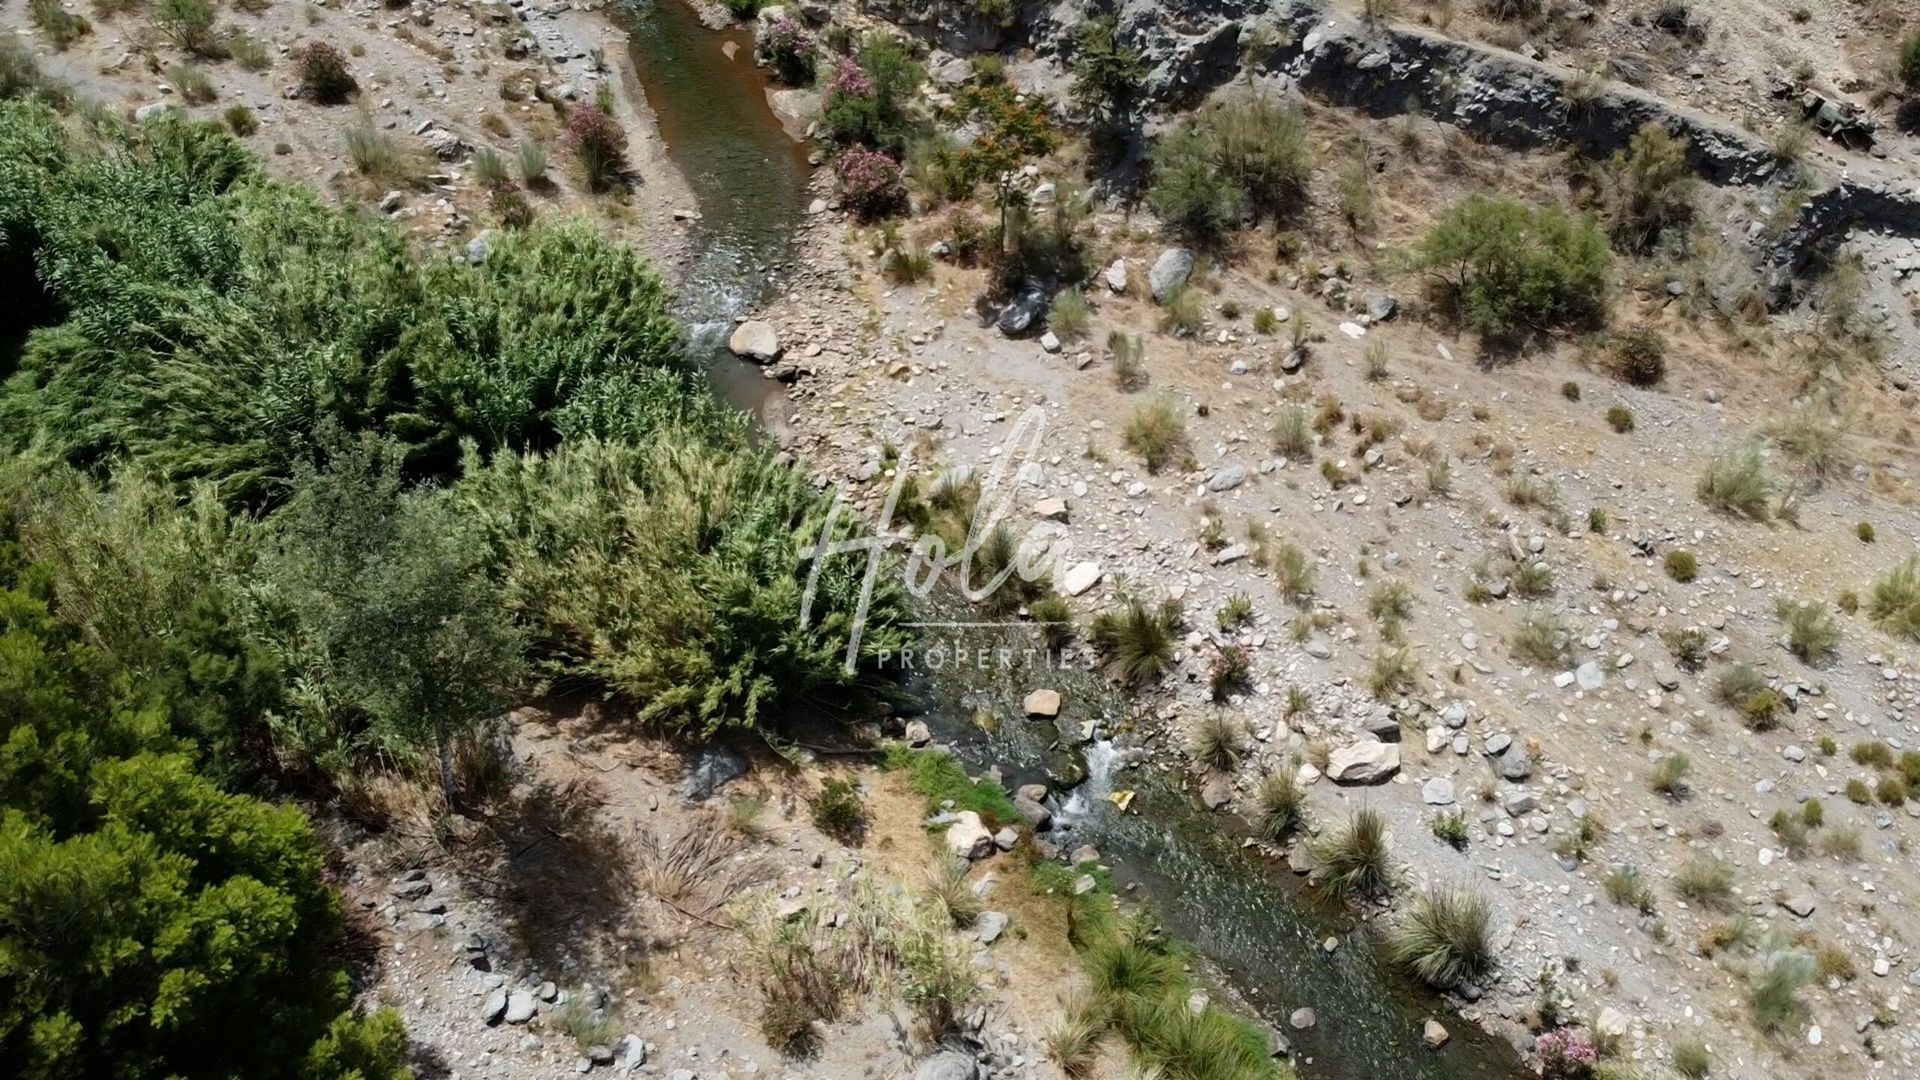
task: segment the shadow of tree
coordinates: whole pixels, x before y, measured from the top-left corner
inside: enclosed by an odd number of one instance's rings
[[[494,900],[518,951],[537,971],[556,974],[585,968],[600,969],[634,959],[621,953],[624,942],[644,939],[635,930],[633,875],[628,851],[601,812],[605,800],[591,780],[578,778],[564,782],[545,781],[517,788],[497,805],[489,820],[499,846],[488,869],[466,868],[469,888]]]

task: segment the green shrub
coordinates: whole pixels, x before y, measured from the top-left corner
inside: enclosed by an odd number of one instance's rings
[[[1875,527],[1869,522],[1863,521],[1856,525],[1855,532],[1858,539],[1864,543],[1874,543],[1876,539]]]
[[[1408,693],[1413,689],[1417,676],[1416,667],[1411,653],[1406,647],[1380,650],[1373,658],[1367,678],[1369,690],[1376,699],[1383,700]]]
[[[1236,644],[1227,644],[1220,649],[1209,668],[1208,679],[1211,699],[1216,703],[1225,703],[1236,693],[1244,691],[1251,686],[1251,663],[1246,649]]]
[[[1229,181],[1238,188],[1246,206],[1257,214],[1285,217],[1302,198],[1312,175],[1313,163],[1305,120],[1299,109],[1266,94],[1234,98],[1208,107],[1196,119],[1210,146],[1210,158]]]
[[[1112,359],[1115,385],[1124,392],[1132,392],[1146,385],[1147,377],[1144,367],[1144,345],[1140,336],[1130,336],[1116,329],[1110,333],[1107,343]]]
[[[1230,630],[1244,625],[1252,620],[1254,613],[1253,600],[1245,593],[1235,593],[1216,613],[1216,621],[1222,630]]]
[[[257,73],[267,71],[272,65],[272,56],[266,47],[254,38],[238,33],[229,33],[225,43],[225,48],[229,55],[246,71]]]
[[[1697,855],[1675,876],[1674,887],[1679,896],[1711,909],[1726,910],[1731,909],[1734,874],[1732,866],[1725,861],[1709,855]]]
[[[1431,986],[1444,989],[1479,977],[1493,965],[1494,955],[1491,928],[1491,907],[1484,897],[1463,888],[1432,887],[1417,897],[1401,924],[1390,934],[1388,953],[1394,962]]]
[[[1320,837],[1312,846],[1312,859],[1318,879],[1330,896],[1343,899],[1355,895],[1374,897],[1383,895],[1391,888],[1392,878],[1386,821],[1380,812],[1370,807],[1357,808],[1345,825]]]
[[[1750,1013],[1757,1028],[1769,1034],[1779,1032],[1797,1023],[1805,1011],[1805,1005],[1798,999],[1798,991],[1812,981],[1814,972],[1814,959],[1807,954],[1796,950],[1774,953],[1766,958],[1753,978],[1747,996]]]
[[[1669,550],[1664,559],[1664,569],[1668,576],[1676,582],[1684,584],[1695,580],[1698,573],[1698,558],[1691,552],[1680,549]]]
[[[320,104],[337,104],[345,101],[358,85],[348,69],[345,57],[338,49],[326,42],[312,41],[295,51],[294,58],[300,94]],[[205,0],[161,0],[162,4],[177,3],[182,4],[205,3]]]
[[[1851,748],[1850,756],[1854,763],[1878,769],[1886,769],[1894,767],[1895,759],[1891,749],[1887,744],[1876,740],[1856,744]]]
[[[822,117],[826,131],[841,146],[862,145],[900,158],[911,144],[918,129],[909,109],[913,96],[925,78],[924,69],[914,61],[904,45],[885,33],[869,34],[853,58],[845,60],[824,87]]]
[[[1043,642],[1050,651],[1058,652],[1071,643],[1075,635],[1072,609],[1065,600],[1057,596],[1045,596],[1029,605],[1029,614],[1032,620],[1041,627]]]
[[[1458,849],[1465,849],[1469,839],[1469,825],[1465,812],[1460,810],[1437,813],[1432,822],[1433,833],[1437,838]]]
[[[486,189],[491,189],[509,180],[506,164],[497,151],[489,147],[482,147],[475,151],[471,159],[471,174],[476,184]]]
[[[1255,792],[1253,803],[1253,822],[1256,833],[1266,840],[1278,842],[1285,839],[1303,824],[1306,794],[1297,777],[1297,766],[1291,759],[1263,777]]]
[[[1650,786],[1655,792],[1677,799],[1684,797],[1689,789],[1687,777],[1691,769],[1690,756],[1682,752],[1674,752],[1660,759],[1656,764],[1650,780]]]
[[[1655,909],[1655,897],[1638,870],[1630,865],[1622,864],[1612,869],[1604,880],[1604,886],[1610,900],[1617,905],[1629,906],[1644,914],[1651,914]]]
[[[1710,461],[1697,487],[1697,493],[1702,502],[1719,511],[1763,521],[1769,517],[1768,502],[1775,489],[1774,481],[1767,472],[1760,447],[1751,443],[1746,446],[1719,451]]]
[[[1246,753],[1245,733],[1238,723],[1222,711],[1209,711],[1196,724],[1189,742],[1189,752],[1204,770],[1219,774],[1230,774]]]
[[[1272,428],[1274,449],[1277,454],[1294,461],[1310,461],[1312,457],[1313,437],[1305,407],[1297,404],[1281,405]]]
[[[1713,1056],[1705,1044],[1696,1040],[1687,1039],[1676,1042],[1673,1047],[1670,1060],[1674,1070],[1687,1080],[1705,1080],[1711,1071]]]
[[[830,778],[824,782],[821,791],[811,800],[811,820],[820,831],[845,843],[857,840],[867,824],[865,807],[857,782],[844,778]]]
[[[250,108],[244,105],[233,105],[224,110],[223,117],[229,129],[237,136],[246,136],[255,133],[259,128],[258,118]]]
[[[1915,557],[1894,568],[1874,583],[1868,598],[1867,610],[1870,617],[1882,630],[1891,635],[1920,642],[1920,557]]]
[[[1635,386],[1648,387],[1655,386],[1664,380],[1666,369],[1666,347],[1664,338],[1650,325],[1642,323],[1616,332],[1612,336],[1610,361],[1612,370],[1621,379]]]
[[[167,70],[167,78],[184,101],[190,104],[205,104],[215,99],[216,92],[205,69],[193,64],[178,64]]]
[[[1920,30],[1907,35],[1899,44],[1895,67],[1897,77],[1909,93],[1920,93]]]
[[[85,17],[66,10],[59,0],[31,0],[29,11],[33,26],[51,42],[55,50],[63,52],[92,30],[91,24]]]
[[[1782,599],[1776,607],[1776,612],[1786,632],[1789,650],[1807,664],[1818,666],[1830,660],[1836,654],[1839,637],[1839,629],[1831,614],[1820,603],[1786,601]]]
[[[1182,285],[1170,294],[1162,306],[1159,324],[1161,332],[1180,337],[1193,337],[1202,329],[1203,317],[1200,294],[1192,286]]]
[[[1109,673],[1124,685],[1138,688],[1156,682],[1172,666],[1174,638],[1180,623],[1180,608],[1170,600],[1154,608],[1136,599],[1131,599],[1120,611],[1105,611],[1095,617],[1089,634],[1091,644],[1106,659]]]
[[[1622,250],[1642,254],[1652,249],[1666,230],[1683,228],[1692,218],[1698,181],[1689,162],[1687,140],[1673,136],[1657,123],[1648,122],[1635,133],[1628,145],[1613,156],[1602,171],[1601,197],[1605,216],[1616,243]]]
[[[1603,315],[1611,262],[1605,238],[1591,222],[1573,219],[1555,208],[1535,208],[1504,198],[1473,195],[1455,204],[1423,239],[1418,255],[1419,265],[1443,283],[1447,301],[1468,325],[1486,335],[1497,337],[1543,330]]]
[[[1198,122],[1190,118],[1160,138],[1153,148],[1151,160],[1152,180],[1147,197],[1156,212],[1169,227],[1203,240],[1217,237],[1239,224],[1243,211],[1244,193],[1214,161],[1212,141]]]
[[[1098,15],[1082,22],[1073,35],[1070,98],[1076,110],[1103,132],[1121,131],[1129,126],[1136,108],[1144,97],[1148,68],[1140,52],[1120,37],[1115,16]]]
[[[547,172],[547,154],[543,145],[537,142],[528,140],[519,144],[516,155],[517,167],[521,182],[531,188],[543,186],[548,183]]]
[[[1048,318],[1049,328],[1063,341],[1077,340],[1085,336],[1090,323],[1090,311],[1085,293],[1077,285],[1061,290],[1053,299]]]
[[[1615,406],[1609,408],[1606,415],[1609,425],[1617,433],[1624,434],[1633,431],[1635,427],[1635,417],[1631,410],[1623,406]]]
[[[1283,597],[1295,605],[1303,605],[1305,600],[1312,596],[1316,588],[1317,570],[1313,560],[1306,551],[1290,541],[1282,541],[1273,549],[1272,563],[1277,585]]]
[[[1540,611],[1527,611],[1516,623],[1510,642],[1510,648],[1514,655],[1530,663],[1546,668],[1554,668],[1563,665],[1570,655],[1570,642],[1564,626],[1550,614]]]
[[[1135,405],[1121,429],[1121,436],[1124,446],[1141,457],[1149,473],[1155,473],[1187,455],[1187,435],[1179,406],[1171,398],[1157,398]]]
[[[1844,791],[1849,800],[1857,805],[1866,805],[1872,802],[1873,796],[1871,785],[1858,778],[1853,778],[1846,783]]]

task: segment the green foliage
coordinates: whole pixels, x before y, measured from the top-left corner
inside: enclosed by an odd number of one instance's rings
[[[1297,764],[1290,760],[1263,777],[1255,792],[1253,804],[1253,821],[1257,834],[1270,841],[1282,841],[1304,823],[1306,792],[1299,782]]]
[[[54,47],[56,51],[64,51],[92,30],[91,23],[84,17],[66,10],[59,0],[31,0],[29,7],[30,15],[33,25]]]
[[[295,471],[293,499],[275,519],[276,531],[262,568],[289,623],[280,647],[305,669],[325,673],[308,691],[325,702],[318,711],[329,717],[364,717],[365,740],[384,753],[404,759],[421,746],[434,749],[448,799],[455,797],[451,763],[452,740],[471,735],[504,710],[508,692],[520,683],[523,638],[515,625],[501,618],[499,588],[487,573],[488,547],[451,497],[428,489],[403,490],[397,448],[364,433],[357,442],[334,449],[324,472],[303,464]]]
[[[1821,603],[1781,600],[1777,606],[1777,614],[1786,633],[1789,650],[1807,664],[1818,666],[1830,660],[1836,653],[1839,640],[1839,628],[1832,615]]]
[[[1089,306],[1084,292],[1077,286],[1065,288],[1054,297],[1048,315],[1048,327],[1063,341],[1076,340],[1085,336],[1090,319]]]
[[[903,155],[919,126],[910,113],[911,99],[925,78],[925,71],[910,55],[905,46],[887,34],[869,34],[854,59],[867,87],[864,93],[839,92],[840,79],[831,80],[825,94],[822,117],[826,130],[835,142],[843,146],[862,145],[898,156]]]
[[[213,32],[215,13],[211,0],[156,0],[153,11],[153,22],[174,45],[191,52],[205,54],[211,47],[214,40]]]
[[[1157,211],[1171,226],[1204,239],[1213,237],[1238,224],[1244,210],[1281,217],[1291,210],[1303,196],[1313,168],[1304,119],[1297,109],[1263,96],[1242,98],[1208,107],[1162,138],[1153,153],[1153,184],[1147,196]]]
[[[1867,611],[1874,622],[1887,634],[1920,642],[1920,557],[1914,557],[1895,567],[1874,583],[1868,598]]]
[[[1733,866],[1718,858],[1705,854],[1696,856],[1675,875],[1674,890],[1683,898],[1716,910],[1727,910],[1732,908],[1734,875]]]
[[[1601,191],[1604,213],[1615,242],[1625,252],[1644,253],[1652,249],[1666,230],[1684,227],[1692,217],[1694,194],[1699,183],[1688,160],[1689,143],[1651,122],[1641,126],[1624,149],[1616,153],[1604,167]]]
[[[1606,415],[1609,426],[1617,433],[1624,434],[1633,431],[1635,427],[1635,417],[1631,410],[1623,406],[1616,405],[1609,408]]]
[[[1121,429],[1122,442],[1127,448],[1140,456],[1149,473],[1156,474],[1170,464],[1182,459],[1189,453],[1187,435],[1179,406],[1172,399],[1158,397],[1135,405]]]
[[[587,677],[634,700],[640,722],[705,735],[725,727],[756,728],[772,701],[868,686],[879,653],[899,648],[905,640],[893,626],[902,611],[897,579],[880,576],[853,672],[845,668],[865,563],[848,555],[829,560],[819,575],[807,626],[798,617],[812,564],[801,559],[819,543],[830,500],[810,489],[804,475],[776,463],[769,451],[704,441],[685,429],[673,429],[645,447],[582,437],[546,454],[502,455],[485,464],[470,459],[467,478],[452,491],[492,546],[508,608],[530,627],[550,673]],[[656,392],[619,405],[672,413],[673,399]],[[666,418],[635,415],[627,424],[639,435],[657,428]],[[832,534],[838,540],[851,535],[852,522],[842,513]]]
[[[1388,952],[1393,961],[1429,985],[1443,989],[1480,976],[1493,965],[1494,955],[1491,930],[1491,908],[1485,897],[1463,888],[1432,887],[1417,896],[1403,923],[1390,934]]]
[[[1697,486],[1698,497],[1710,507],[1725,513],[1743,516],[1763,522],[1769,517],[1768,501],[1776,488],[1774,482],[1766,470],[1763,456],[1758,443],[1750,443],[1744,446],[1722,450],[1712,457]]]
[[[1909,34],[1899,43],[1895,68],[1898,79],[1909,93],[1920,93],[1920,30]]]
[[[1090,640],[1095,649],[1106,659],[1111,676],[1128,686],[1137,688],[1155,683],[1172,666],[1174,640],[1181,621],[1180,607],[1170,600],[1156,607],[1132,598],[1118,611],[1105,611],[1096,616],[1091,627]]]
[[[1119,126],[1129,122],[1145,91],[1147,66],[1139,51],[1119,39],[1115,17],[1103,15],[1082,23],[1073,36],[1071,101],[1082,116],[1106,125]]]
[[[1663,564],[1667,575],[1676,582],[1684,584],[1695,580],[1698,573],[1698,558],[1691,552],[1681,549],[1673,549],[1664,556]]]
[[[122,678],[106,655],[76,641],[47,605],[47,574],[8,565],[0,571],[0,734],[8,748],[0,769],[0,978],[10,989],[0,1008],[0,1053],[19,1076],[198,1075],[399,1080],[405,1039],[392,1013],[353,1015],[348,977],[335,960],[341,928],[337,903],[323,881],[321,850],[302,812],[223,791],[200,773],[171,730],[170,702],[135,679]]]
[[[885,764],[888,769],[903,772],[912,788],[926,799],[929,808],[940,809],[951,803],[953,810],[970,810],[978,813],[989,828],[1020,822],[1020,816],[1007,793],[995,782],[970,778],[957,760],[945,753],[916,751],[901,743],[893,743],[886,748]]]
[[[237,502],[271,502],[283,497],[295,463],[317,456],[321,426],[385,432],[401,442],[409,477],[451,475],[463,438],[485,451],[550,447],[564,435],[642,436],[665,415],[688,412],[702,378],[680,349],[680,331],[665,311],[666,289],[635,253],[578,222],[498,237],[481,267],[413,258],[399,233],[362,216],[326,207],[312,194],[264,182],[236,183],[253,170],[243,150],[208,127],[168,121],[126,134],[127,152],[34,170],[40,197],[25,211],[43,283],[68,312],[64,323],[34,331],[0,400],[0,436],[13,451],[34,443],[79,465],[125,455],[174,483],[206,476]],[[19,130],[17,112],[0,119],[7,134]]]
[[[1211,142],[1195,120],[1188,120],[1159,139],[1152,150],[1152,183],[1147,198],[1162,220],[1175,230],[1203,239],[1215,238],[1240,223],[1243,194],[1213,162]]]
[[[1470,836],[1468,820],[1464,811],[1456,810],[1437,813],[1431,825],[1435,837],[1457,849],[1465,849]]]
[[[1635,386],[1646,387],[1658,385],[1664,378],[1666,367],[1666,340],[1652,327],[1643,322],[1616,332],[1612,336],[1610,362],[1613,370],[1619,378]]]
[[[1218,774],[1230,774],[1247,752],[1245,731],[1237,721],[1221,711],[1212,711],[1205,714],[1196,724],[1189,741],[1189,753],[1205,770]]]
[[[1385,816],[1371,807],[1359,807],[1352,815],[1347,824],[1320,837],[1312,847],[1312,861],[1322,886],[1331,896],[1342,899],[1354,895],[1377,897],[1385,894],[1393,884]]]
[[[1776,1033],[1796,1023],[1805,1014],[1806,1006],[1798,999],[1798,991],[1813,980],[1815,966],[1813,957],[1801,951],[1791,950],[1774,953],[1766,957],[1753,977],[1748,990],[1748,1004],[1754,1024],[1763,1032]]]
[[[866,813],[858,784],[853,780],[842,778],[830,778],[824,782],[820,793],[813,798],[811,806],[811,818],[815,826],[827,835],[848,843],[858,838],[867,825]]]
[[[1440,283],[1447,300],[1468,325],[1486,335],[1500,337],[1590,320],[1603,314],[1612,261],[1604,235],[1589,221],[1575,219],[1552,207],[1535,208],[1506,198],[1472,195],[1455,204],[1422,240],[1417,263]]]
[[[1651,788],[1656,792],[1675,799],[1683,798],[1689,790],[1687,777],[1691,770],[1691,757],[1683,752],[1675,752],[1662,757],[1655,766],[1650,781]]]

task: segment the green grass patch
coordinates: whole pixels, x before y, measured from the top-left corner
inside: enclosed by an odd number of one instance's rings
[[[934,751],[916,751],[902,743],[893,743],[886,749],[885,768],[905,773],[913,790],[926,798],[933,810],[950,809],[955,812],[970,810],[980,815],[983,822],[989,829],[1018,822],[1021,818],[1009,795],[994,782],[970,778],[960,763],[950,755]]]

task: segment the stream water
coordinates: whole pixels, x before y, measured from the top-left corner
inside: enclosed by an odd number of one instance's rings
[[[1116,752],[1102,741],[1068,753],[1063,736],[1089,718],[1112,730],[1125,706],[1101,680],[1084,671],[975,671],[962,678],[950,673],[917,686],[934,727],[977,772],[998,765],[1012,783],[1043,776],[1059,787],[1075,784],[1059,816],[1069,844],[1095,844],[1128,894],[1151,904],[1170,933],[1194,945],[1273,1026],[1294,1041],[1302,1074],[1314,1080],[1495,1080],[1528,1076],[1513,1052],[1383,965],[1366,929],[1316,903],[1289,874],[1242,851],[1219,817],[1202,813],[1178,786],[1146,767],[1115,775]],[[744,32],[708,30],[681,0],[631,0],[627,13],[634,64],[674,162],[685,172],[701,208],[693,261],[680,286],[680,310],[696,346],[710,353],[715,381],[726,400],[758,414],[772,384],[724,351],[724,335],[732,320],[768,294],[769,269],[789,261],[808,196],[806,150],[789,138],[768,107]],[[986,734],[968,720],[981,707],[1001,717],[1021,717],[1020,696],[1043,677],[1073,704],[1059,725],[1015,719]],[[1440,1017],[1454,1037],[1437,1053],[1421,1044],[1422,1020]],[[1295,1033],[1286,1020],[1301,1005],[1317,1011],[1317,1026]],[[1121,813],[1107,797],[1118,784],[1137,792],[1129,812]],[[740,49],[732,61],[721,50],[729,39]],[[1330,936],[1340,943],[1330,955],[1321,946]]]

